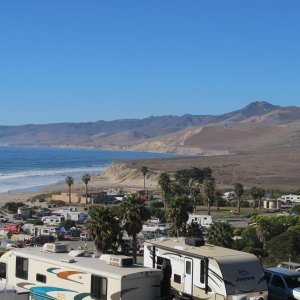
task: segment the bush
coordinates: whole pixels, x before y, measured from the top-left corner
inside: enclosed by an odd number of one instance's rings
[[[60,226],[70,228],[75,227],[76,225],[75,221],[71,220],[63,220],[60,224]]]
[[[151,207],[156,208],[160,208],[164,207],[164,203],[162,202],[157,201],[155,202],[151,202],[150,205]]]
[[[40,219],[28,219],[27,218],[26,223],[36,225],[43,225],[43,221]]]
[[[15,212],[16,214],[19,207],[24,207],[25,205],[23,203],[19,202],[9,202],[4,205],[4,210],[5,208],[8,212],[13,213],[15,214]]]
[[[246,208],[250,207],[250,203],[247,201],[241,201],[240,206],[244,208]]]

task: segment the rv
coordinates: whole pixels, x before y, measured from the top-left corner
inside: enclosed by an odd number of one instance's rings
[[[222,197],[224,200],[228,200],[229,201],[237,199],[237,197],[234,191],[230,191],[232,192],[225,192]]]
[[[30,230],[30,234],[34,236],[42,236],[40,235],[47,236],[52,236],[57,237],[57,232],[56,227],[40,226],[33,226]]]
[[[62,216],[45,216],[44,218],[43,216],[41,220],[43,221],[44,225],[55,226],[59,226],[61,222],[65,220],[66,219]]]
[[[193,222],[197,223],[205,228],[209,228],[215,221],[215,218],[213,216],[207,215],[189,215],[189,220],[188,218],[187,224],[191,224]]]
[[[81,250],[76,255],[69,256],[66,252],[66,245],[58,243],[50,243],[40,247],[36,247],[10,250],[0,257],[0,283],[22,287],[30,291],[31,299],[39,300],[54,299],[74,300],[75,299],[87,300],[96,299],[106,299],[125,300],[140,299],[147,300],[160,299],[160,281],[161,271],[140,266],[133,265],[133,261],[130,257],[107,255],[102,259],[95,257],[85,257]]]
[[[296,203],[300,203],[300,195],[294,195],[291,194],[287,195],[282,195],[280,199],[281,201],[285,203],[289,202]]]
[[[260,300],[267,299],[268,291],[263,269],[257,257],[252,254],[242,252],[230,249],[209,245],[204,245],[204,241],[200,239],[161,238],[154,240],[149,240],[144,242],[144,266],[161,269],[164,263],[171,266],[171,285],[173,290],[173,294],[177,294],[176,299],[195,299],[216,300],[239,300],[243,299]]]
[[[87,213],[80,212],[72,210],[69,211],[64,209],[60,209],[62,210],[53,211],[52,214],[52,215],[59,216],[63,217],[65,220],[71,220],[77,222],[84,222],[87,218]]]

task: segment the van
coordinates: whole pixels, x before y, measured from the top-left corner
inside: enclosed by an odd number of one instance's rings
[[[295,299],[300,300],[300,273],[297,271],[284,268],[280,267],[271,268],[265,269],[265,277],[267,281],[269,294],[268,297],[269,300],[286,300]]]

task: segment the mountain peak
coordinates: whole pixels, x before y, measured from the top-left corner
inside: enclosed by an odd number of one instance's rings
[[[252,102],[241,110],[244,114],[249,116],[265,114],[266,113],[282,107],[278,106],[272,104],[265,101],[255,101],[253,102]]]

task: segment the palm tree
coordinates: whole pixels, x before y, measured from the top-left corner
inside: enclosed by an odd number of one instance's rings
[[[193,179],[190,179],[189,184],[189,189],[190,197],[193,198],[193,211],[196,211],[196,199],[200,194],[201,191],[200,184],[199,182]]]
[[[129,236],[132,236],[132,240],[133,256],[134,264],[137,260],[137,235],[142,229],[143,223],[151,217],[150,212],[146,206],[138,199],[136,195],[133,195],[128,197],[125,201],[122,202],[119,208],[119,213],[120,217],[125,223],[124,228]]]
[[[242,194],[243,196],[244,190],[243,185],[240,183],[235,183],[234,186],[234,191],[238,199],[238,208],[237,206],[238,210],[238,213],[240,213],[240,201]]]
[[[215,180],[212,176],[211,178],[207,179],[206,178],[203,182],[203,191],[205,196],[207,200],[208,210],[208,215],[210,215],[210,212],[211,202],[214,195],[215,189]]]
[[[173,199],[172,200],[168,208],[167,216],[169,221],[171,222],[171,225],[176,234],[177,238],[178,237],[180,236],[182,232],[185,232],[186,226],[186,224],[189,218],[189,213],[192,212],[193,208],[190,198],[186,196],[178,196]]]
[[[69,203],[71,203],[71,187],[74,183],[74,181],[73,177],[69,176],[68,175],[65,179],[65,183],[68,185],[69,193]]]
[[[169,197],[171,190],[171,181],[170,177],[168,173],[161,173],[159,177],[158,183],[161,189],[163,199],[164,203],[164,209],[166,209],[166,204],[168,196]]]
[[[253,206],[253,207],[255,211],[256,204],[256,200],[257,200],[259,196],[258,189],[256,186],[252,187],[250,190],[250,194],[253,200],[254,205]]]
[[[265,219],[262,218],[258,220],[256,225],[255,226],[256,233],[259,239],[263,246],[263,249],[265,249],[266,243],[266,241],[270,235],[271,228],[270,227],[270,223]]]
[[[259,206],[259,211],[261,208],[261,201],[262,199],[265,195],[265,190],[262,188],[258,188],[258,192]]]
[[[117,217],[115,212],[110,208],[106,206],[100,205],[101,206],[96,206],[89,210],[89,215],[90,219],[87,225],[87,228],[90,235],[95,241],[95,245],[98,251],[102,253],[106,253],[110,251],[116,253],[118,246],[119,239],[121,231],[120,221]]]
[[[85,185],[85,190],[86,204],[88,204],[88,184],[91,178],[91,176],[87,173],[86,173],[82,176],[82,180]]]
[[[144,178],[144,191],[145,189],[145,183],[146,175],[147,175],[149,171],[147,167],[146,166],[142,166],[141,168],[141,172]]]
[[[216,222],[209,228],[207,232],[206,239],[208,243],[214,245],[228,248],[232,248],[234,243],[232,236],[233,236],[233,230],[230,224],[226,222]]]

